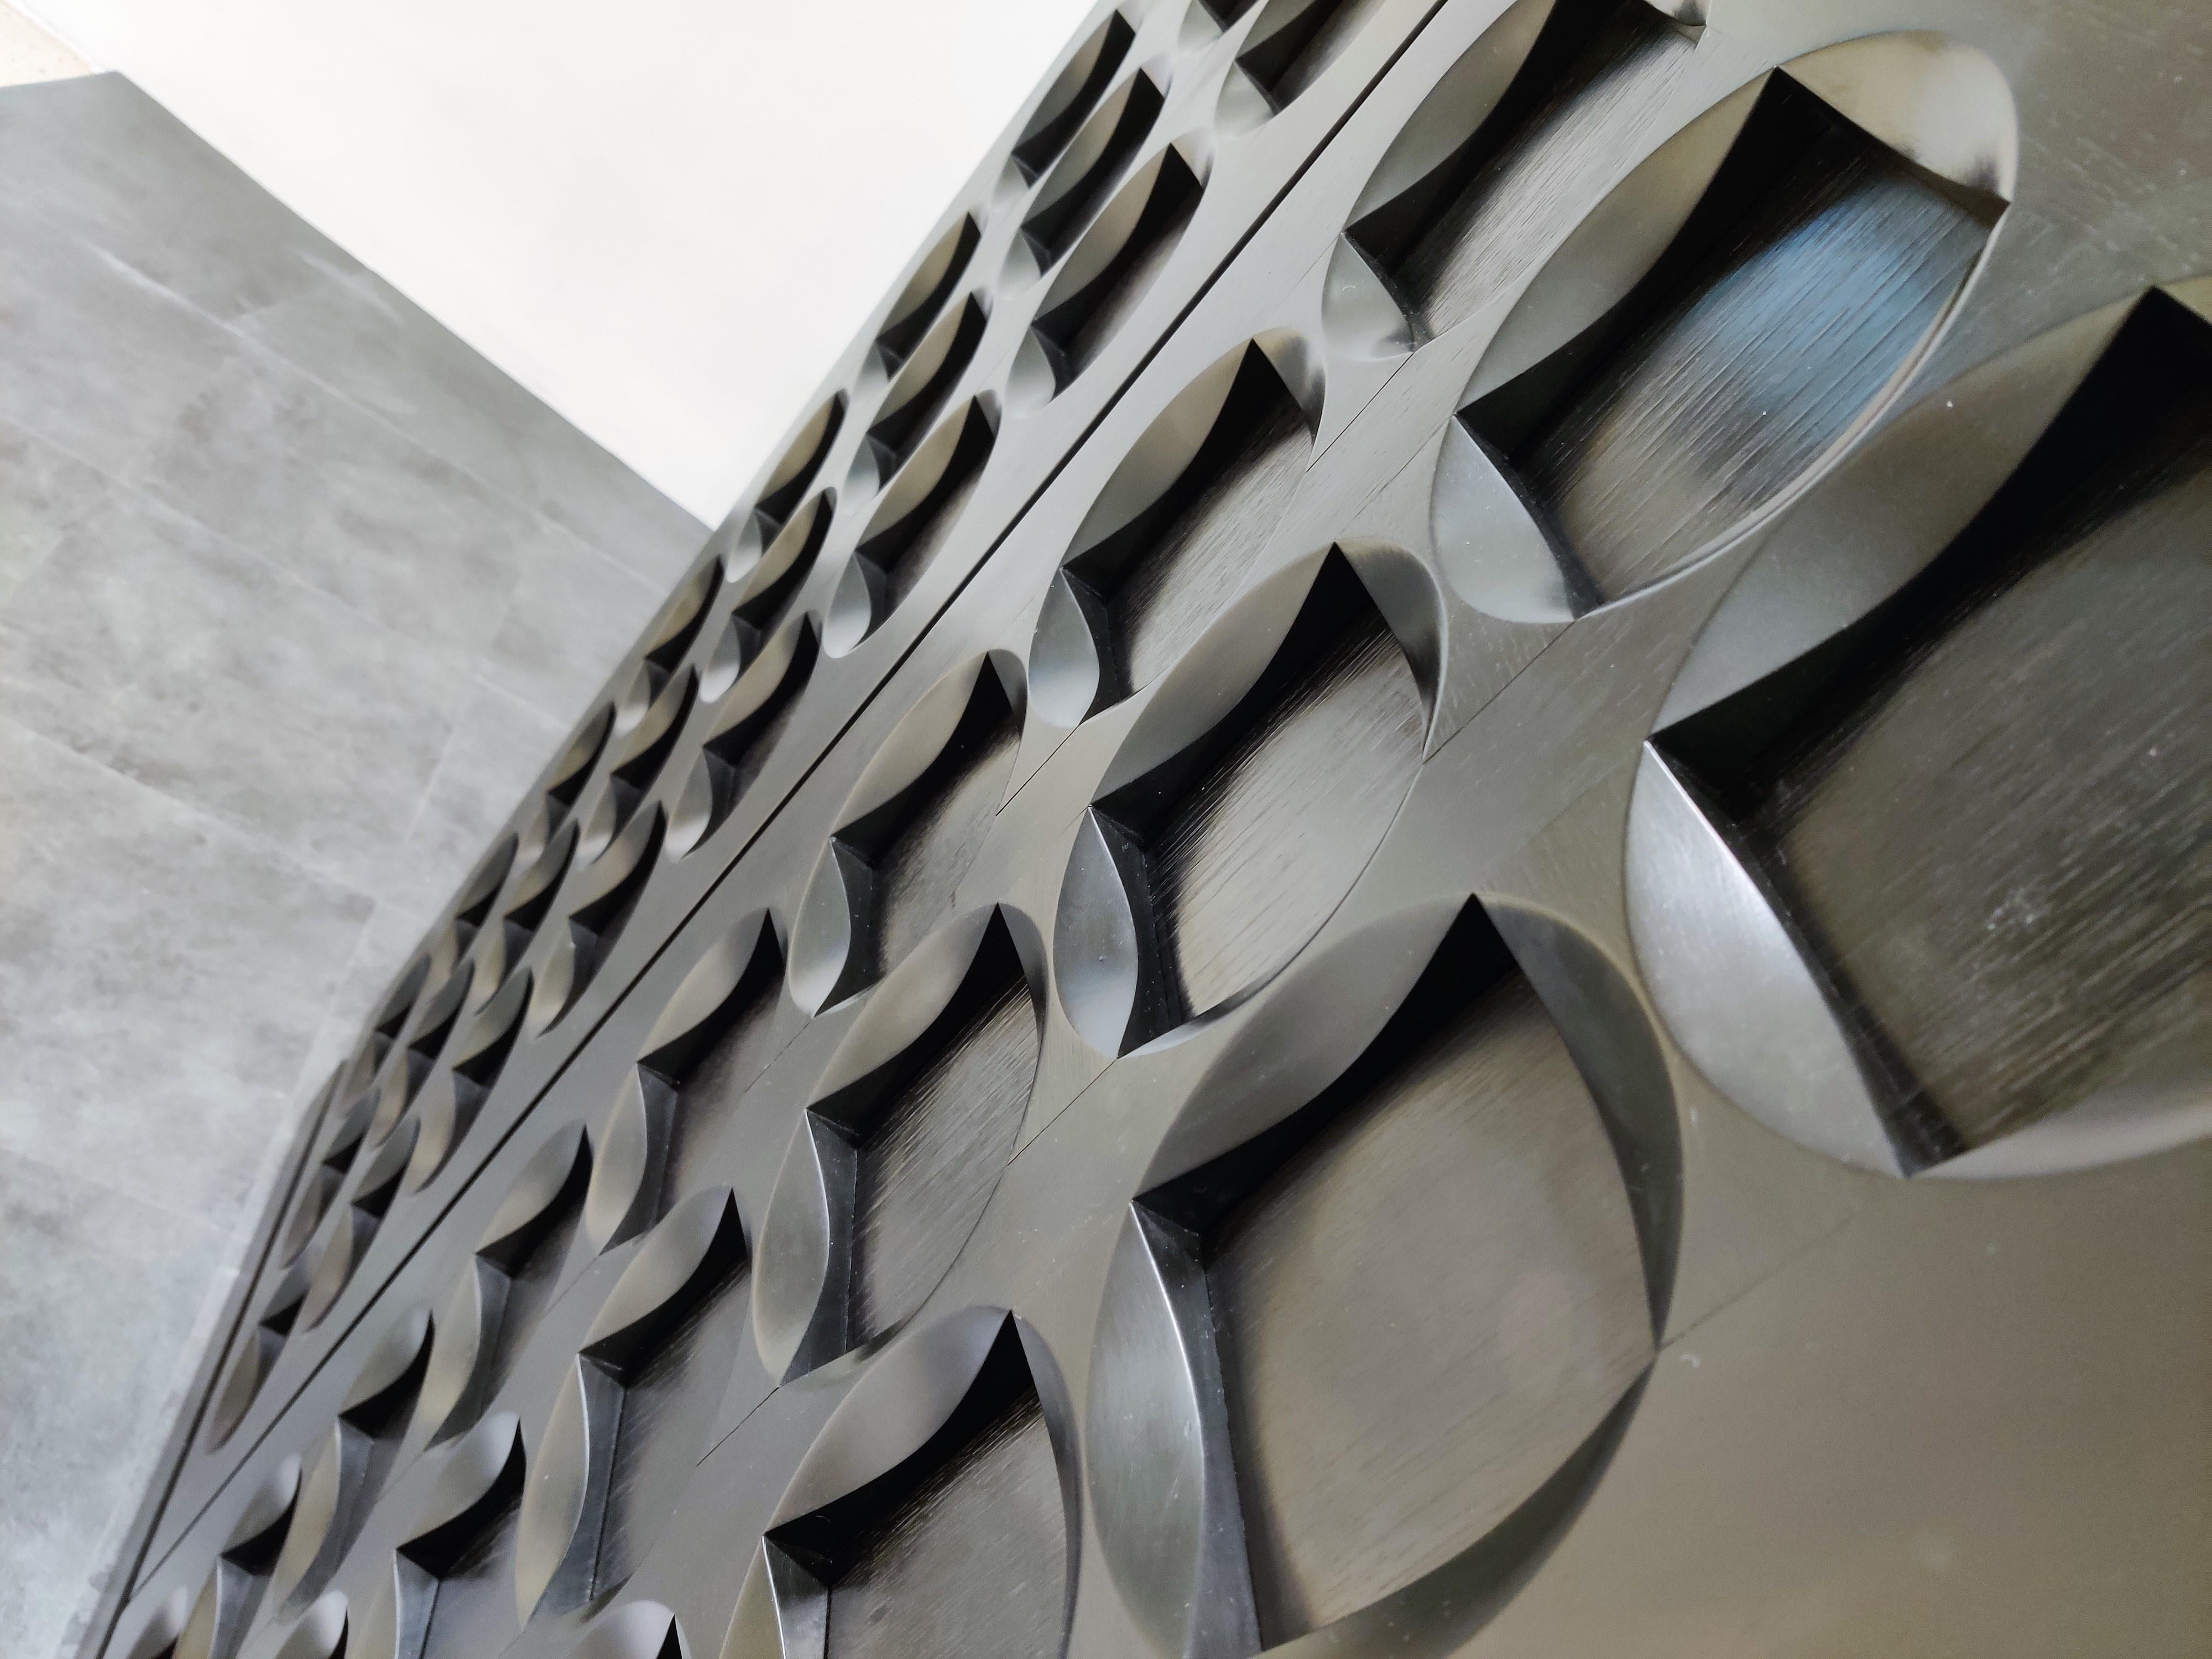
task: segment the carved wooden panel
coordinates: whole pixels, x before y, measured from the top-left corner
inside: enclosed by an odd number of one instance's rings
[[[1312,1656],[2205,1653],[2212,1241],[2212,754],[2203,619],[2212,599],[2212,259],[2191,17],[2170,7],[1929,0],[1913,13],[1769,0],[1138,0],[1095,11],[866,324],[320,1088],[228,1320],[87,1651],[298,1659]]]

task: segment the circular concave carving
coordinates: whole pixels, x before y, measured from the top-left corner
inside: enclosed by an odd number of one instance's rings
[[[461,963],[426,1003],[416,1027],[395,1061],[388,1065],[380,1079],[375,1113],[368,1127],[368,1145],[380,1147],[428,1080],[467,1007],[477,972],[473,962]]]
[[[125,1659],[169,1659],[191,1606],[186,1589],[179,1585],[147,1613],[133,1639],[119,1650]]]
[[[516,1613],[525,1621],[539,1607],[569,1609],[616,1589],[636,1569],[702,1455],[742,1330],[745,1302],[733,1289],[746,1256],[734,1199],[726,1188],[698,1193],[672,1211],[645,1239],[592,1322],[541,1441],[522,1509],[515,1583]]]
[[[955,671],[932,690],[888,738],[841,810],[839,827],[817,865],[794,934],[793,995],[813,1009],[839,1001],[872,983],[945,919],[1004,799],[1021,735],[1018,676],[1000,660],[986,657]]]
[[[886,368],[895,369],[906,360],[959,283],[981,235],[973,215],[963,215],[931,246],[894,303],[877,340],[878,353]]]
[[[1037,1067],[1041,1042],[1036,992],[1006,915],[988,910],[963,918],[924,943],[880,988],[837,1054],[793,1136],[771,1201],[755,1295],[757,1337],[771,1369],[796,1375],[892,1331],[921,1306],[959,1255],[1016,1147]]]
[[[870,480],[890,477],[898,470],[943,409],[975,353],[988,319],[980,296],[972,294],[920,339],[885,390],[856,462]],[[852,487],[856,494],[865,486],[865,481],[856,479]]]
[[[556,898],[578,843],[575,827],[569,823],[561,832],[519,881],[502,919],[503,957],[510,981]]]
[[[433,1327],[426,1310],[408,1309],[388,1328],[355,1379],[337,1419],[320,1438],[301,1482],[289,1533],[272,1567],[270,1593],[286,1613],[303,1607],[326,1588],[392,1472],[426,1371]]]
[[[300,1246],[264,1300],[259,1316],[251,1329],[242,1332],[211,1401],[203,1445],[208,1450],[218,1449],[234,1434],[271,1370],[295,1323],[309,1285],[308,1248],[314,1239],[312,1232]],[[342,1177],[325,1170],[334,1192]]]
[[[488,915],[515,863],[519,845],[518,838],[511,834],[503,836],[465,882],[453,908],[459,945],[465,949]]]
[[[1378,847],[1421,762],[1427,703],[1412,664],[1349,563],[1335,553],[1267,585],[1195,649],[1189,666],[1161,692],[1162,726],[1179,726],[1211,703],[1224,712],[1203,732],[1182,732],[1173,751],[1097,800],[1070,857],[1056,940],[1064,1003],[1079,1030],[1108,1052],[1120,1053],[1231,1000],[1281,969],[1343,899]],[[1302,580],[1309,585],[1265,667],[1234,689],[1239,656],[1249,657],[1255,640]],[[1159,740],[1140,722],[1124,748],[1146,756]]]
[[[1070,726],[1147,684],[1178,659],[1249,577],[1302,476],[1311,442],[1304,412],[1267,353],[1253,343],[1224,356],[1162,412],[1101,492],[1044,604],[1030,657],[1040,712],[1060,725]]]
[[[1203,180],[1178,149],[1170,145],[1135,172],[1100,213],[1052,276],[1016,366],[1009,396],[1030,407],[1048,400],[1086,368],[1137,305],[1167,263],[1203,191]]]
[[[572,1651],[570,1659],[688,1659],[677,1618],[670,1609],[657,1602],[640,1600],[611,1610],[594,1620],[582,1640]]]
[[[531,975],[522,973],[511,975],[472,1019],[465,1034],[453,1043],[450,1060],[441,1066],[423,1088],[416,1115],[420,1127],[407,1174],[406,1191],[419,1191],[443,1170],[476,1120],[519,1037],[531,997]]]
[[[1116,11],[1086,38],[1047,88],[1013,147],[1013,158],[1026,177],[1033,179],[1048,166],[1103,94],[1123,60],[1134,37],[1131,25]]]
[[[807,684],[817,655],[817,635],[811,621],[802,619],[775,635],[750,659],[744,672],[706,718],[699,753],[670,817],[666,842],[674,853],[687,853],[719,830],[759,775],[797,709],[797,700]]]
[[[913,589],[950,539],[996,441],[994,418],[984,402],[975,398],[950,414],[917,447],[885,489],[841,579],[825,621],[823,644],[833,656],[849,653],[879,626]]]
[[[728,687],[739,666],[750,667],[761,638],[774,634],[811,569],[835,516],[836,492],[824,489],[812,497],[769,536],[743,542],[732,559],[730,585],[733,591],[731,623],[725,644],[733,642],[729,653],[717,652],[717,663],[728,655],[731,665],[728,675],[702,687],[702,696],[711,701]]]
[[[486,1229],[436,1323],[437,1339],[417,1405],[417,1415],[434,1444],[471,1428],[489,1404],[555,1290],[592,1170],[591,1150],[580,1126],[570,1125],[556,1132],[533,1154]]]
[[[551,823],[556,826],[564,821],[593,772],[594,766],[614,727],[616,710],[608,704],[588,717],[556,761],[543,792],[549,806]],[[531,878],[526,876],[524,885],[530,886]]]
[[[764,917],[739,927],[693,968],[657,1024],[636,1066],[627,1074],[608,1116],[585,1208],[585,1232],[599,1249],[622,1243],[654,1224],[672,1201],[692,1189],[694,1172],[712,1164],[719,1136],[739,1099],[774,1056],[783,958]]]
[[[428,956],[420,956],[411,962],[385,1000],[370,1024],[374,1035],[388,1039],[396,1038],[408,1020],[416,1000],[429,979],[430,963]]]
[[[647,636],[643,653],[643,661],[663,684],[672,676],[708,621],[709,604],[722,583],[721,562],[719,558],[710,560],[690,579],[667,606]]]
[[[1434,948],[1420,976],[1349,1065],[1344,1005],[1404,977],[1433,921],[1386,925],[1317,963],[1210,1069],[1162,1156],[1174,1172],[1138,1200],[1113,1267],[1093,1358],[1091,1464],[1102,1539],[1128,1602],[1158,1641],[1190,1618],[1194,1596],[1220,1640],[1251,1651],[1332,1626],[1354,1648],[1388,1632],[1411,1653],[1454,1651],[1570,1519],[1626,1420],[1655,1352],[1675,1251],[1679,1155],[1664,1064],[1628,988],[1600,955],[1546,918],[1469,906]]]
[[[159,1648],[155,1659],[226,1659],[236,1653],[261,1604],[272,1564],[283,1540],[300,1484],[300,1462],[287,1456],[269,1470],[237,1522],[173,1645]]]
[[[1619,599],[1680,569],[1787,495],[1856,433],[1929,341],[1983,251],[2002,202],[1929,177],[1780,70],[1700,116],[1630,175],[1576,228],[1502,325],[1478,369],[1459,418],[1550,538],[1566,592],[1577,611]]]
[[[611,762],[604,803],[610,840],[630,823],[640,804],[648,796],[682,737],[698,690],[698,676],[688,670],[679,682],[662,691],[645,720],[625,738]],[[586,844],[598,838],[587,835]]]
[[[414,1123],[406,1122],[383,1145],[360,1176],[346,1205],[326,1223],[323,1246],[316,1255],[294,1323],[301,1331],[313,1329],[327,1316],[351,1279],[390,1206],[414,1153],[416,1137]]]
[[[1237,58],[1238,69],[1262,92],[1273,109],[1282,109],[1313,84],[1383,5],[1383,0],[1269,0],[1244,40]],[[1251,0],[1212,8],[1226,25],[1250,9]]]
[[[378,1613],[391,1620],[392,1633],[380,1630],[362,1645],[372,1650],[392,1651],[382,1644],[401,1632],[413,1636],[416,1645],[404,1651],[430,1655],[495,1653],[505,1647],[517,1631],[508,1586],[515,1542],[514,1517],[526,1467],[520,1428],[513,1413],[500,1413],[433,1457],[442,1458],[432,1492],[394,1563],[391,1601]]]
[[[753,511],[780,525],[789,515],[792,507],[806,491],[841,428],[846,403],[842,392],[830,398],[805,422],[775,468]]]
[[[350,1621],[347,1597],[335,1589],[319,1598],[289,1626],[266,1626],[247,1651],[247,1659],[339,1659],[346,1651]]]
[[[1518,9],[1502,18],[1437,85],[1376,168],[1346,234],[1401,303],[1423,337],[1438,335],[1514,289],[1607,185],[1641,155],[1694,52],[1694,37],[1644,0],[1603,0],[1603,3],[1556,5],[1534,34],[1534,9]]]
[[[530,1006],[530,1021],[536,1030],[549,1029],[573,1008],[612,950],[658,866],[667,818],[658,804],[630,823],[621,837],[580,880],[565,928],[547,956]]]
[[[1062,156],[1036,190],[1023,223],[1022,234],[1040,268],[1048,268],[1074,242],[1130,159],[1137,153],[1162,108],[1163,94],[1148,73],[1137,73],[1109,95],[1069,143]]]
[[[1908,584],[1802,656],[1659,733],[1639,780],[1630,828],[1630,904],[1640,957],[1670,1027],[1715,1084],[1770,1127],[1820,1151],[1880,1170],[1909,1173],[1958,1159],[1960,1172],[2038,1172],[2130,1156],[2206,1133],[2208,882],[2195,829],[2212,805],[2212,755],[2201,712],[2212,689],[2197,623],[2212,597],[2202,548],[2212,512],[2212,328],[2161,295],[2134,313],[2051,427],[1974,521]],[[1768,964],[1747,987],[1737,969],[1744,959]]]
[[[1068,1488],[1065,1390],[1041,1341],[1000,1310],[967,1309],[887,1353],[825,1427],[800,1468],[752,1565],[722,1650],[726,1659],[795,1659],[823,1653],[849,1659],[952,1659],[974,1655],[1058,1655],[1065,1645],[1075,1564],[1077,1505]]]

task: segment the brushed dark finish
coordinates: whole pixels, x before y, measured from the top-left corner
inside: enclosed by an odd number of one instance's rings
[[[859,1547],[830,1594],[826,1653],[833,1659],[1053,1659],[1060,1652],[1065,1604],[1067,1540],[1060,1486],[1044,1419],[1034,1393],[1019,1398],[925,1482]]]
[[[489,1335],[465,1397],[438,1429],[437,1440],[447,1440],[473,1426],[486,1405],[512,1371],[516,1359],[559,1285],[562,1267],[575,1233],[586,1182],[586,1165],[580,1162],[576,1173],[543,1216],[501,1252],[479,1254],[472,1263]]]
[[[1768,101],[1790,106],[1786,118],[1752,118],[1738,150],[1784,143],[1784,119],[1820,128],[1798,156],[1688,271],[1650,283],[1655,314],[1595,368],[1510,454],[1512,464],[1597,599],[1612,599],[1656,580],[1784,490],[1846,434],[1940,318],[1978,255],[1988,234],[1985,219],[1802,94],[1785,91]]]
[[[776,1053],[775,1019],[782,963],[781,953],[766,931],[736,991],[704,1031],[690,1034],[678,1054],[648,1056],[642,1084],[648,1091],[673,1096],[659,1103],[666,1112],[667,1149],[662,1179],[663,1208],[699,1185],[701,1170],[713,1159],[719,1140],[739,1101]]]
[[[946,543],[962,517],[981,471],[982,456],[979,453],[921,510],[926,520],[886,562],[884,569],[885,609],[894,608],[909,593]]]
[[[2203,636],[2212,610],[2212,330],[2161,299],[2147,304],[2063,421],[1960,544],[1868,628],[1823,693],[1733,776],[1719,754],[1703,768],[1741,811],[1739,833],[1846,1000],[1870,1024],[1871,1054],[1902,1115],[1930,1111],[1966,1146],[1981,1145],[2121,1079],[2142,1057],[2212,1024],[2212,657]]]
[[[1140,301],[1174,252],[1179,236],[1195,210],[1202,186],[1179,151],[1170,149],[1163,154],[1138,222],[1118,254],[1101,273],[1078,292],[1039,317],[1034,327],[1054,354],[1054,379],[1062,386],[1087,368]]]
[[[659,1534],[697,1461],[707,1451],[711,1426],[742,1340],[747,1306],[742,1272],[726,1276],[635,1364],[621,1369],[621,1400],[616,1413],[605,1505],[598,1517],[599,1530],[592,1571],[592,1595],[602,1595],[628,1580]]]
[[[854,1204],[851,1335],[858,1342],[886,1330],[913,1312],[928,1295],[965,1242],[1014,1149],[1038,1062],[1039,1043],[1035,1011],[1025,984],[1018,979],[1006,985],[903,1086],[870,1123],[860,1145]]]
[[[515,1619],[512,1586],[516,1540],[517,1498],[511,1495],[451,1557],[438,1560],[434,1572],[403,1554],[397,1569],[404,1601],[428,1602],[427,1613],[402,1619],[398,1659],[478,1659],[503,1649],[514,1634]],[[419,1646],[410,1648],[409,1638],[419,1632]]]
[[[1121,682],[1129,690],[1145,686],[1176,661],[1242,584],[1278,523],[1304,468],[1310,441],[1301,413],[1264,357],[1254,351],[1213,430],[1189,465],[1136,528],[1133,556],[1121,554],[1113,571],[1079,566],[1076,573],[1108,597]]]
[[[1465,180],[1400,258],[1385,265],[1425,333],[1439,334],[1524,277],[1614,174],[1633,159],[1694,49],[1692,40],[1642,0],[1626,0],[1608,9],[1565,7],[1502,107],[1444,171]]]
[[[2203,1653],[2206,1033],[2207,592],[2212,301],[2185,25],[2142,0],[2021,10],[1998,40],[1979,2],[1709,8],[1629,0],[1112,0],[956,204],[428,937],[319,1096],[279,1237],[234,1314],[89,1653],[132,1659],[234,1629],[252,1655],[869,1655],[1650,1654],[1834,1646],[1952,1655]],[[517,1176],[556,1133],[607,1175],[550,1281],[514,1221]],[[260,1607],[226,1625],[240,1540],[286,1534]],[[470,1436],[429,1447],[428,1413],[490,1351]],[[1205,183],[1187,217],[1141,212],[1176,165]],[[759,979],[699,1016],[744,939]],[[1692,560],[1779,507],[1741,557]],[[489,1300],[532,1327],[507,1361]]]
[[[876,862],[877,950],[880,966],[890,968],[944,920],[957,888],[981,847],[1004,797],[1019,742],[1019,725],[1001,700],[995,720],[967,723],[924,780],[902,831]]]
[[[1205,1012],[1283,965],[1335,908],[1378,845],[1419,763],[1425,724],[1424,700],[1403,652],[1370,605],[1269,705],[1180,802],[1149,842],[1158,913],[1164,919],[1182,1005],[1191,1013]]]
[[[1607,1130],[1555,1028],[1524,980],[1516,974],[1487,988],[1291,1159],[1215,1232],[1208,1273],[1261,1631],[1271,1643],[1318,1626],[1377,1599],[1474,1543],[1559,1467],[1630,1386],[1653,1352],[1647,1296],[1633,1221]]]

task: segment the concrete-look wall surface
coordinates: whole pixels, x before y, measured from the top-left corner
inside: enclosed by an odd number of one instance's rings
[[[26,8],[101,64],[124,72],[289,206],[361,258],[550,405],[701,517],[715,520],[784,428],[1089,9],[1090,0],[826,0],[792,6],[741,0],[670,0],[627,8],[597,0],[22,0]]]
[[[696,550],[702,526],[259,188],[117,74],[0,90],[0,1654],[35,1657],[59,1649],[129,1518],[301,1102],[439,905]]]

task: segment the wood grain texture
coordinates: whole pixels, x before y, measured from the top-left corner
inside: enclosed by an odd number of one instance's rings
[[[1585,47],[1570,59],[1529,112],[1447,203],[1391,272],[1427,336],[1438,335],[1522,280],[1646,145],[1653,121],[1694,51],[1693,42],[1641,0],[1626,0],[1600,21]]]
[[[1214,1231],[1208,1273],[1261,1632],[1271,1644],[1332,1621],[1408,1583],[1480,1539],[1556,1470],[1636,1378],[1652,1352],[1649,1310],[1632,1217],[1606,1129],[1553,1025],[1517,974],[1491,986],[1299,1152]]]
[[[826,1650],[830,1659],[1057,1659],[1064,1633],[1066,1534],[1059,1479],[1041,1408],[1032,1394],[1017,1401],[936,1473],[867,1539],[831,1589]]]
[[[2212,1024],[2212,659],[2203,634],[2212,607],[2212,387],[2199,380],[2187,402],[2041,520],[2042,545],[1995,591],[1971,591],[1848,680],[1802,721],[1744,832],[1847,996],[1861,1000],[1902,1073],[1893,1081],[1908,1096],[1923,1093],[1965,1143],[1977,1146],[2118,1081],[2143,1056]]]
[[[1203,454],[1170,494],[1164,527],[1111,594],[1110,607],[1126,685],[1133,690],[1148,684],[1176,662],[1241,586],[1279,521],[1303,472],[1310,441],[1297,406],[1284,393],[1266,406],[1264,415],[1215,453]]]
[[[1370,607],[1204,775],[1152,837],[1149,849],[1158,911],[1164,920],[1183,1006],[1191,1013],[1203,1012],[1282,966],[1334,909],[1378,846],[1419,763],[1425,723],[1425,702],[1403,652]]]
[[[645,1558],[708,1448],[714,1413],[720,1406],[748,1314],[744,1276],[739,1272],[725,1279],[624,1377],[592,1580],[594,1596],[624,1583]]]
[[[920,1306],[957,1256],[1014,1151],[1038,1061],[1039,1042],[1034,1008],[1025,984],[1018,979],[1007,984],[902,1086],[867,1127],[860,1143],[854,1204],[851,1335],[857,1343],[890,1328]]]
[[[965,746],[929,778],[903,829],[876,863],[877,947],[879,966],[888,969],[945,919],[957,887],[987,836],[1004,796],[1019,742],[1019,727],[1009,713],[985,731],[969,737]]]
[[[1928,185],[1866,137],[1832,122],[1688,275],[1686,281],[1511,453],[1511,462],[1600,599],[1616,598],[1656,580],[1779,493],[1843,438],[1926,336],[1969,271],[1987,235],[1983,221]]]

